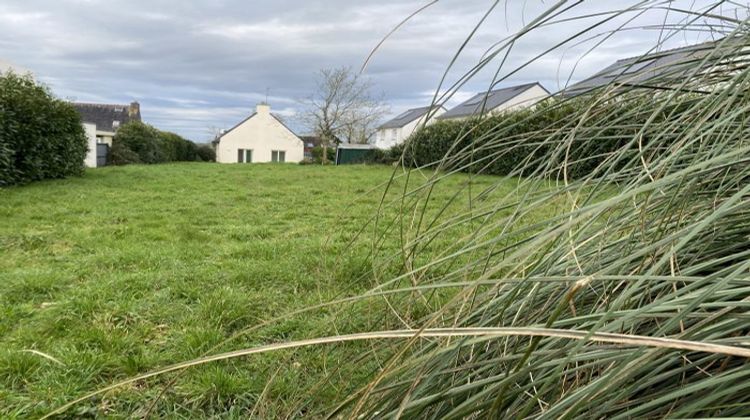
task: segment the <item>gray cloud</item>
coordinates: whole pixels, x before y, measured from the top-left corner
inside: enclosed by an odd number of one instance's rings
[[[0,24],[4,34],[0,42],[0,60],[12,61],[34,72],[61,97],[94,102],[125,102],[140,100],[144,119],[160,128],[174,131],[201,142],[209,139],[208,127],[229,127],[245,116],[270,90],[269,100],[275,111],[282,113],[298,132],[306,131],[294,117],[299,99],[309,94],[314,84],[314,75],[320,68],[347,65],[358,68],[378,41],[405,17],[422,5],[424,1],[368,0],[364,1],[322,0],[207,0],[186,2],[174,0],[130,0],[127,5],[103,0],[5,0],[0,6]],[[366,73],[391,104],[394,113],[429,101],[453,55],[489,6],[489,1],[444,0],[416,17],[393,36],[372,59]],[[660,34],[651,28],[621,32],[592,54],[583,56],[594,41],[556,51],[509,77],[503,84],[539,81],[553,91],[564,83],[577,63],[573,80],[589,75],[618,58],[644,53]],[[523,27],[549,5],[541,2],[510,0],[499,6],[469,44],[447,79],[449,86],[476,63],[492,43]],[[532,34],[517,43],[504,68],[513,69],[594,21],[585,19],[558,25]],[[487,88],[497,67],[487,69],[460,89],[453,102]],[[582,6],[569,15],[580,16],[613,6],[606,0]],[[663,11],[641,15],[631,26],[658,24],[664,20]],[[667,46],[697,41],[708,36],[704,33],[675,36]],[[595,30],[601,34],[625,22],[623,17]],[[678,1],[684,7],[700,8],[704,2]],[[673,13],[667,19],[677,22],[681,18]]]

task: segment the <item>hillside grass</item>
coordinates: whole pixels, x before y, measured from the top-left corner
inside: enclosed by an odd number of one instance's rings
[[[86,176],[0,190],[0,417],[37,417],[85,393],[159,367],[196,358],[210,350],[217,352],[276,342],[377,328],[388,320],[387,302],[369,301],[326,309],[275,323],[221,344],[245,329],[292,311],[359,294],[372,287],[370,241],[356,236],[376,212],[393,168],[366,166],[332,167],[281,165],[184,164],[114,167],[87,171]],[[102,415],[117,417],[141,416],[170,381],[176,379],[154,406],[153,415],[166,416],[280,417],[315,412],[334,403],[380,368],[374,357],[358,365],[350,360],[373,350],[366,342],[281,352],[217,363],[119,389],[77,406],[65,414],[72,417]],[[464,187],[469,177],[457,174],[442,182],[449,187],[434,193],[437,211],[453,198],[456,208],[465,208],[470,202],[453,194]],[[388,234],[380,249],[395,253],[399,248],[398,235]],[[487,177],[471,180],[479,189],[498,180]],[[404,180],[395,180],[389,200],[397,198]],[[508,178],[506,193],[516,184]],[[419,175],[412,174],[412,183],[421,182]]]

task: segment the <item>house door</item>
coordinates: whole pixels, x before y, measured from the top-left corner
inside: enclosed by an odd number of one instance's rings
[[[98,143],[96,145],[97,167],[102,167],[107,165],[107,158],[109,150],[109,145],[105,143]]]

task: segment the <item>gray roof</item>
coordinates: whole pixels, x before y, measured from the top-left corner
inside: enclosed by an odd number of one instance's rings
[[[446,119],[467,117],[494,110],[519,95],[535,86],[539,86],[546,91],[542,85],[536,82],[526,84],[499,89],[486,92],[480,93],[468,100],[437,117],[437,119]]]
[[[128,105],[104,104],[78,103],[72,103],[73,107],[77,110],[80,115],[83,122],[94,124],[98,131],[115,132],[119,126],[123,125],[131,121],[141,121],[140,106],[136,101]]]
[[[213,140],[211,144],[218,144],[224,136],[231,132],[243,124],[247,121],[259,114],[256,112],[254,112],[247,117],[228,130],[224,131]],[[286,125],[282,118],[274,113],[269,114],[275,119],[287,130],[305,144],[304,140]]]
[[[401,128],[414,121],[422,117],[428,113],[432,109],[438,109],[443,107],[441,106],[439,107],[427,106],[426,107],[422,107],[410,109],[406,111],[392,119],[384,123],[377,128],[382,129]]]
[[[562,97],[573,97],[616,83],[626,86],[665,87],[675,82],[680,83],[689,72],[695,68],[695,64],[713,51],[715,47],[715,40],[704,43],[698,44],[619,60],[592,76],[568,87],[561,92]]]

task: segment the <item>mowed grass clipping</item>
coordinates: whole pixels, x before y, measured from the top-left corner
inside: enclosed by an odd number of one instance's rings
[[[359,294],[373,286],[368,277],[370,248],[366,239],[352,242],[377,211],[393,168],[364,166],[334,167],[280,165],[186,164],[116,167],[88,171],[85,177],[39,183],[0,191],[0,417],[37,417],[85,393],[159,367],[196,358],[243,330],[292,311]],[[372,350],[366,342],[281,352],[217,363],[126,387],[74,407],[67,415],[140,416],[152,408],[155,415],[218,415],[241,418],[295,415],[329,406],[380,368],[372,356],[360,365],[350,361]],[[388,316],[385,303],[369,301],[345,307],[341,305],[274,323],[215,348],[218,352],[284,341],[381,328]],[[470,201],[453,196],[468,179],[467,175],[450,176],[438,194],[464,208]],[[389,234],[380,249],[398,250],[398,235]],[[472,179],[480,190],[482,183],[496,185],[496,178]],[[515,181],[508,179],[506,192],[512,190]],[[393,183],[396,199],[401,180]]]

